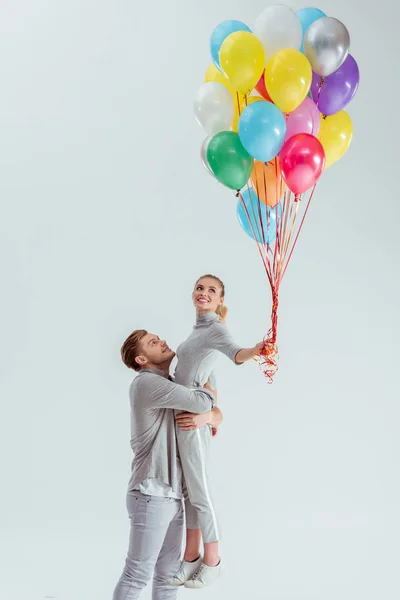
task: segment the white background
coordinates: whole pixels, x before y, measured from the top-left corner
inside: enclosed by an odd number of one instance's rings
[[[194,280],[204,272],[216,272],[226,283],[230,330],[238,342],[252,346],[269,328],[270,297],[267,281],[255,246],[237,226],[234,196],[204,172],[198,156],[203,136],[192,115],[192,100],[209,64],[208,42],[212,29],[221,21],[233,17],[251,23],[266,5],[260,0],[175,0],[137,3],[125,0],[3,0],[0,10],[0,149],[1,395],[0,600],[41,600],[49,595],[61,600],[109,600],[124,563],[128,536],[125,494],[130,468],[128,385],[132,374],[120,363],[119,346],[132,330],[141,326],[166,338],[173,348],[190,333],[194,317],[190,296]],[[349,110],[354,122],[354,142],[346,157],[323,175],[281,292],[279,335],[280,369],[273,386],[269,388],[254,363],[237,370],[221,358],[218,381],[225,421],[214,449],[213,488],[224,531],[223,555],[228,570],[219,584],[202,593],[210,600],[397,600],[399,596],[399,365],[398,198],[399,11],[386,0],[376,3],[339,1],[322,2],[317,6],[347,24],[362,75],[360,91]]]

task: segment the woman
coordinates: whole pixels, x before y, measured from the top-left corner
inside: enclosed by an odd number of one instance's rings
[[[185,554],[180,568],[175,577],[168,582],[172,585],[199,588],[211,584],[220,575],[221,563],[218,549],[219,535],[218,526],[207,483],[206,457],[212,433],[210,426],[204,426],[193,430],[190,424],[190,417],[177,415],[177,440],[187,489],[186,512],[187,534]],[[251,348],[244,349],[235,343],[229,333],[225,324],[227,309],[224,305],[225,290],[222,281],[213,275],[204,275],[197,281],[192,296],[193,302],[196,309],[196,323],[190,336],[178,347],[177,354],[178,362],[175,373],[175,382],[190,387],[200,387],[209,382],[213,388],[213,367],[220,351],[237,364],[242,364],[257,355],[263,346],[262,342]],[[202,535],[204,546],[204,560],[198,554]]]

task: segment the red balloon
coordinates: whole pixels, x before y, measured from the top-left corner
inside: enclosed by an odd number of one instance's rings
[[[270,97],[266,88],[264,75],[265,71],[264,70],[261,77],[256,86],[255,86],[258,93],[265,99],[273,103],[272,99]]]
[[[321,142],[313,135],[304,133],[300,133],[293,136],[288,139],[283,146],[280,152],[280,164],[282,176],[288,187],[296,195],[303,193],[313,186],[321,175],[325,165],[325,153]]]

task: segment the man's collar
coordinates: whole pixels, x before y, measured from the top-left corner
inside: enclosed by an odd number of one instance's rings
[[[141,369],[140,369],[139,373],[149,373],[156,374],[163,377],[168,379],[172,381],[172,380],[171,376],[166,374],[161,370],[154,368],[143,368]]]

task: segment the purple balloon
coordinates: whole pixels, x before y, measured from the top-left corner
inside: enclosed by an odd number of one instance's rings
[[[321,78],[317,73],[313,72],[311,91],[312,97],[314,101],[323,115],[332,115],[343,109],[353,98],[358,88],[360,75],[357,63],[350,54],[337,71],[324,79],[324,83],[321,84]]]

